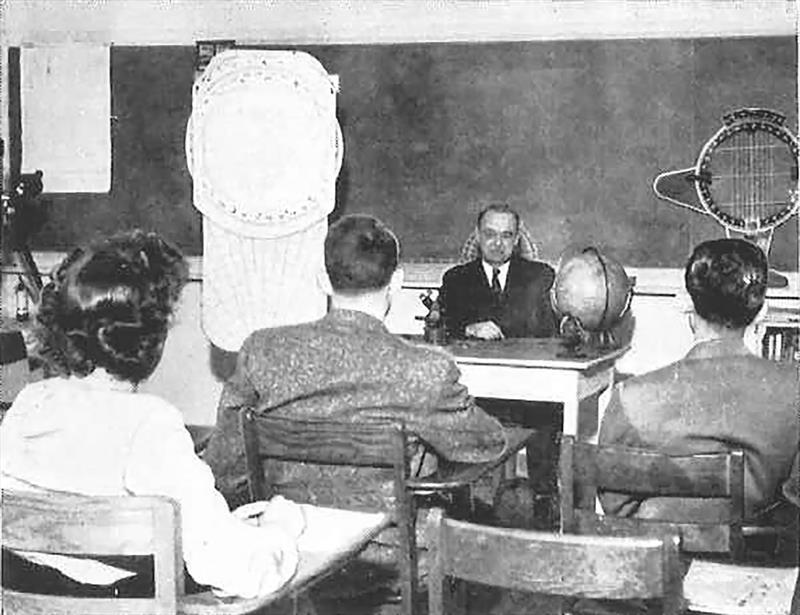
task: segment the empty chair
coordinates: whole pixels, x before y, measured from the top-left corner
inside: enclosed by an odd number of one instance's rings
[[[459,579],[504,588],[570,598],[589,598],[621,601],[639,599],[660,601],[665,614],[679,613],[683,609],[681,571],[677,536],[668,534],[659,537],[639,538],[563,535],[525,530],[489,527],[448,519],[438,508],[430,518],[430,531],[433,553],[428,583],[430,615],[441,615],[446,612],[454,612],[454,597],[464,592],[453,592],[450,579]]]

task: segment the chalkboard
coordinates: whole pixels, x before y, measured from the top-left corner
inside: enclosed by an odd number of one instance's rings
[[[693,244],[724,233],[712,219],[656,199],[650,184],[659,172],[693,166],[701,147],[719,127],[722,114],[737,107],[760,106],[784,112],[791,127],[797,127],[797,51],[794,37],[761,38],[327,46],[295,47],[312,53],[342,82],[337,107],[345,143],[344,165],[338,182],[336,214],[365,211],[381,217],[399,234],[405,260],[444,260],[456,258],[480,208],[489,201],[507,201],[523,214],[543,258],[553,261],[566,246],[599,244],[630,267],[680,267]],[[131,226],[158,229],[192,255],[202,251],[200,216],[191,203],[191,178],[185,165],[184,132],[191,109],[194,47],[113,47],[111,55],[112,97],[112,189],[109,195],[49,195],[48,221],[34,239],[34,248],[66,248],[95,235]],[[777,230],[770,258],[779,269],[797,269],[797,218]]]

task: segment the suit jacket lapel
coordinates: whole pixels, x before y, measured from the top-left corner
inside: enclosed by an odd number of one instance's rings
[[[509,269],[505,287],[503,292],[504,296],[509,296],[509,294],[513,293],[517,290],[526,287],[523,273],[518,260],[514,256],[510,261]]]

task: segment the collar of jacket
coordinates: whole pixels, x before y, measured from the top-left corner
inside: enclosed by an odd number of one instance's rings
[[[740,337],[725,337],[696,342],[686,355],[686,359],[703,359],[714,358],[724,356],[747,355],[752,355],[744,343],[744,340]]]
[[[331,308],[323,320],[336,325],[343,325],[364,330],[377,331],[385,332],[387,330],[383,322],[371,315],[361,311],[337,308]]]

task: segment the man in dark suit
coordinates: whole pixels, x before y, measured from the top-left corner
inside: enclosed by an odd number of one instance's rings
[[[469,338],[487,340],[520,337],[549,337],[557,334],[557,323],[550,299],[550,290],[555,277],[555,271],[546,263],[523,259],[516,253],[520,235],[520,219],[517,212],[504,203],[489,204],[478,216],[475,233],[478,246],[478,256],[471,261],[451,268],[446,273],[438,296],[448,337],[452,339]],[[522,481],[512,490],[510,484],[504,485],[502,500],[544,498],[536,505],[544,510],[555,490],[555,460],[557,456],[557,436],[561,424],[559,407],[549,404],[488,399],[479,399],[480,405],[506,423],[535,428],[538,432],[527,448],[528,482]],[[496,515],[506,522],[510,522],[510,516],[502,505]]]
[[[763,252],[752,243],[738,239],[719,239],[702,243],[695,248],[686,265],[684,280],[693,305],[688,319],[696,341],[684,358],[659,370],[625,380],[616,387],[602,421],[599,437],[600,443],[653,449],[677,455],[743,449],[745,456],[745,506],[748,517],[754,520],[778,500],[782,483],[788,476],[798,448],[798,383],[796,367],[764,359],[752,354],[744,343],[744,332],[765,306],[767,261]],[[623,494],[606,493],[601,498],[604,510],[611,514],[665,519],[701,521],[708,515],[713,522],[715,512],[699,502],[676,498],[654,498],[642,501]]]
[[[459,371],[452,358],[438,347],[413,344],[388,332],[383,322],[395,293],[401,287],[402,271],[398,267],[399,245],[392,231],[370,216],[354,215],[344,217],[329,229],[325,242],[325,263],[331,308],[326,316],[314,322],[257,331],[246,338],[238,357],[235,373],[225,385],[219,404],[217,423],[204,455],[214,473],[219,490],[235,503],[245,487],[245,463],[239,427],[239,413],[248,408],[281,416],[305,418],[324,417],[356,422],[378,416],[399,419],[425,443],[416,459],[430,461],[439,458],[460,462],[485,462],[502,455],[506,438],[501,424],[478,408],[459,381]],[[268,467],[269,481],[280,493],[306,501],[350,505],[357,499],[364,503],[374,503],[382,497],[391,497],[391,481],[383,471],[366,468],[327,468],[275,462]]]
[[[472,261],[452,268],[445,273],[439,297],[448,336],[454,338],[498,339],[512,337],[548,337],[556,334],[556,319],[551,305],[549,292],[555,277],[553,269],[545,263],[525,260],[513,254],[519,238],[519,215],[506,204],[491,204],[478,215],[477,230],[480,256]]]

